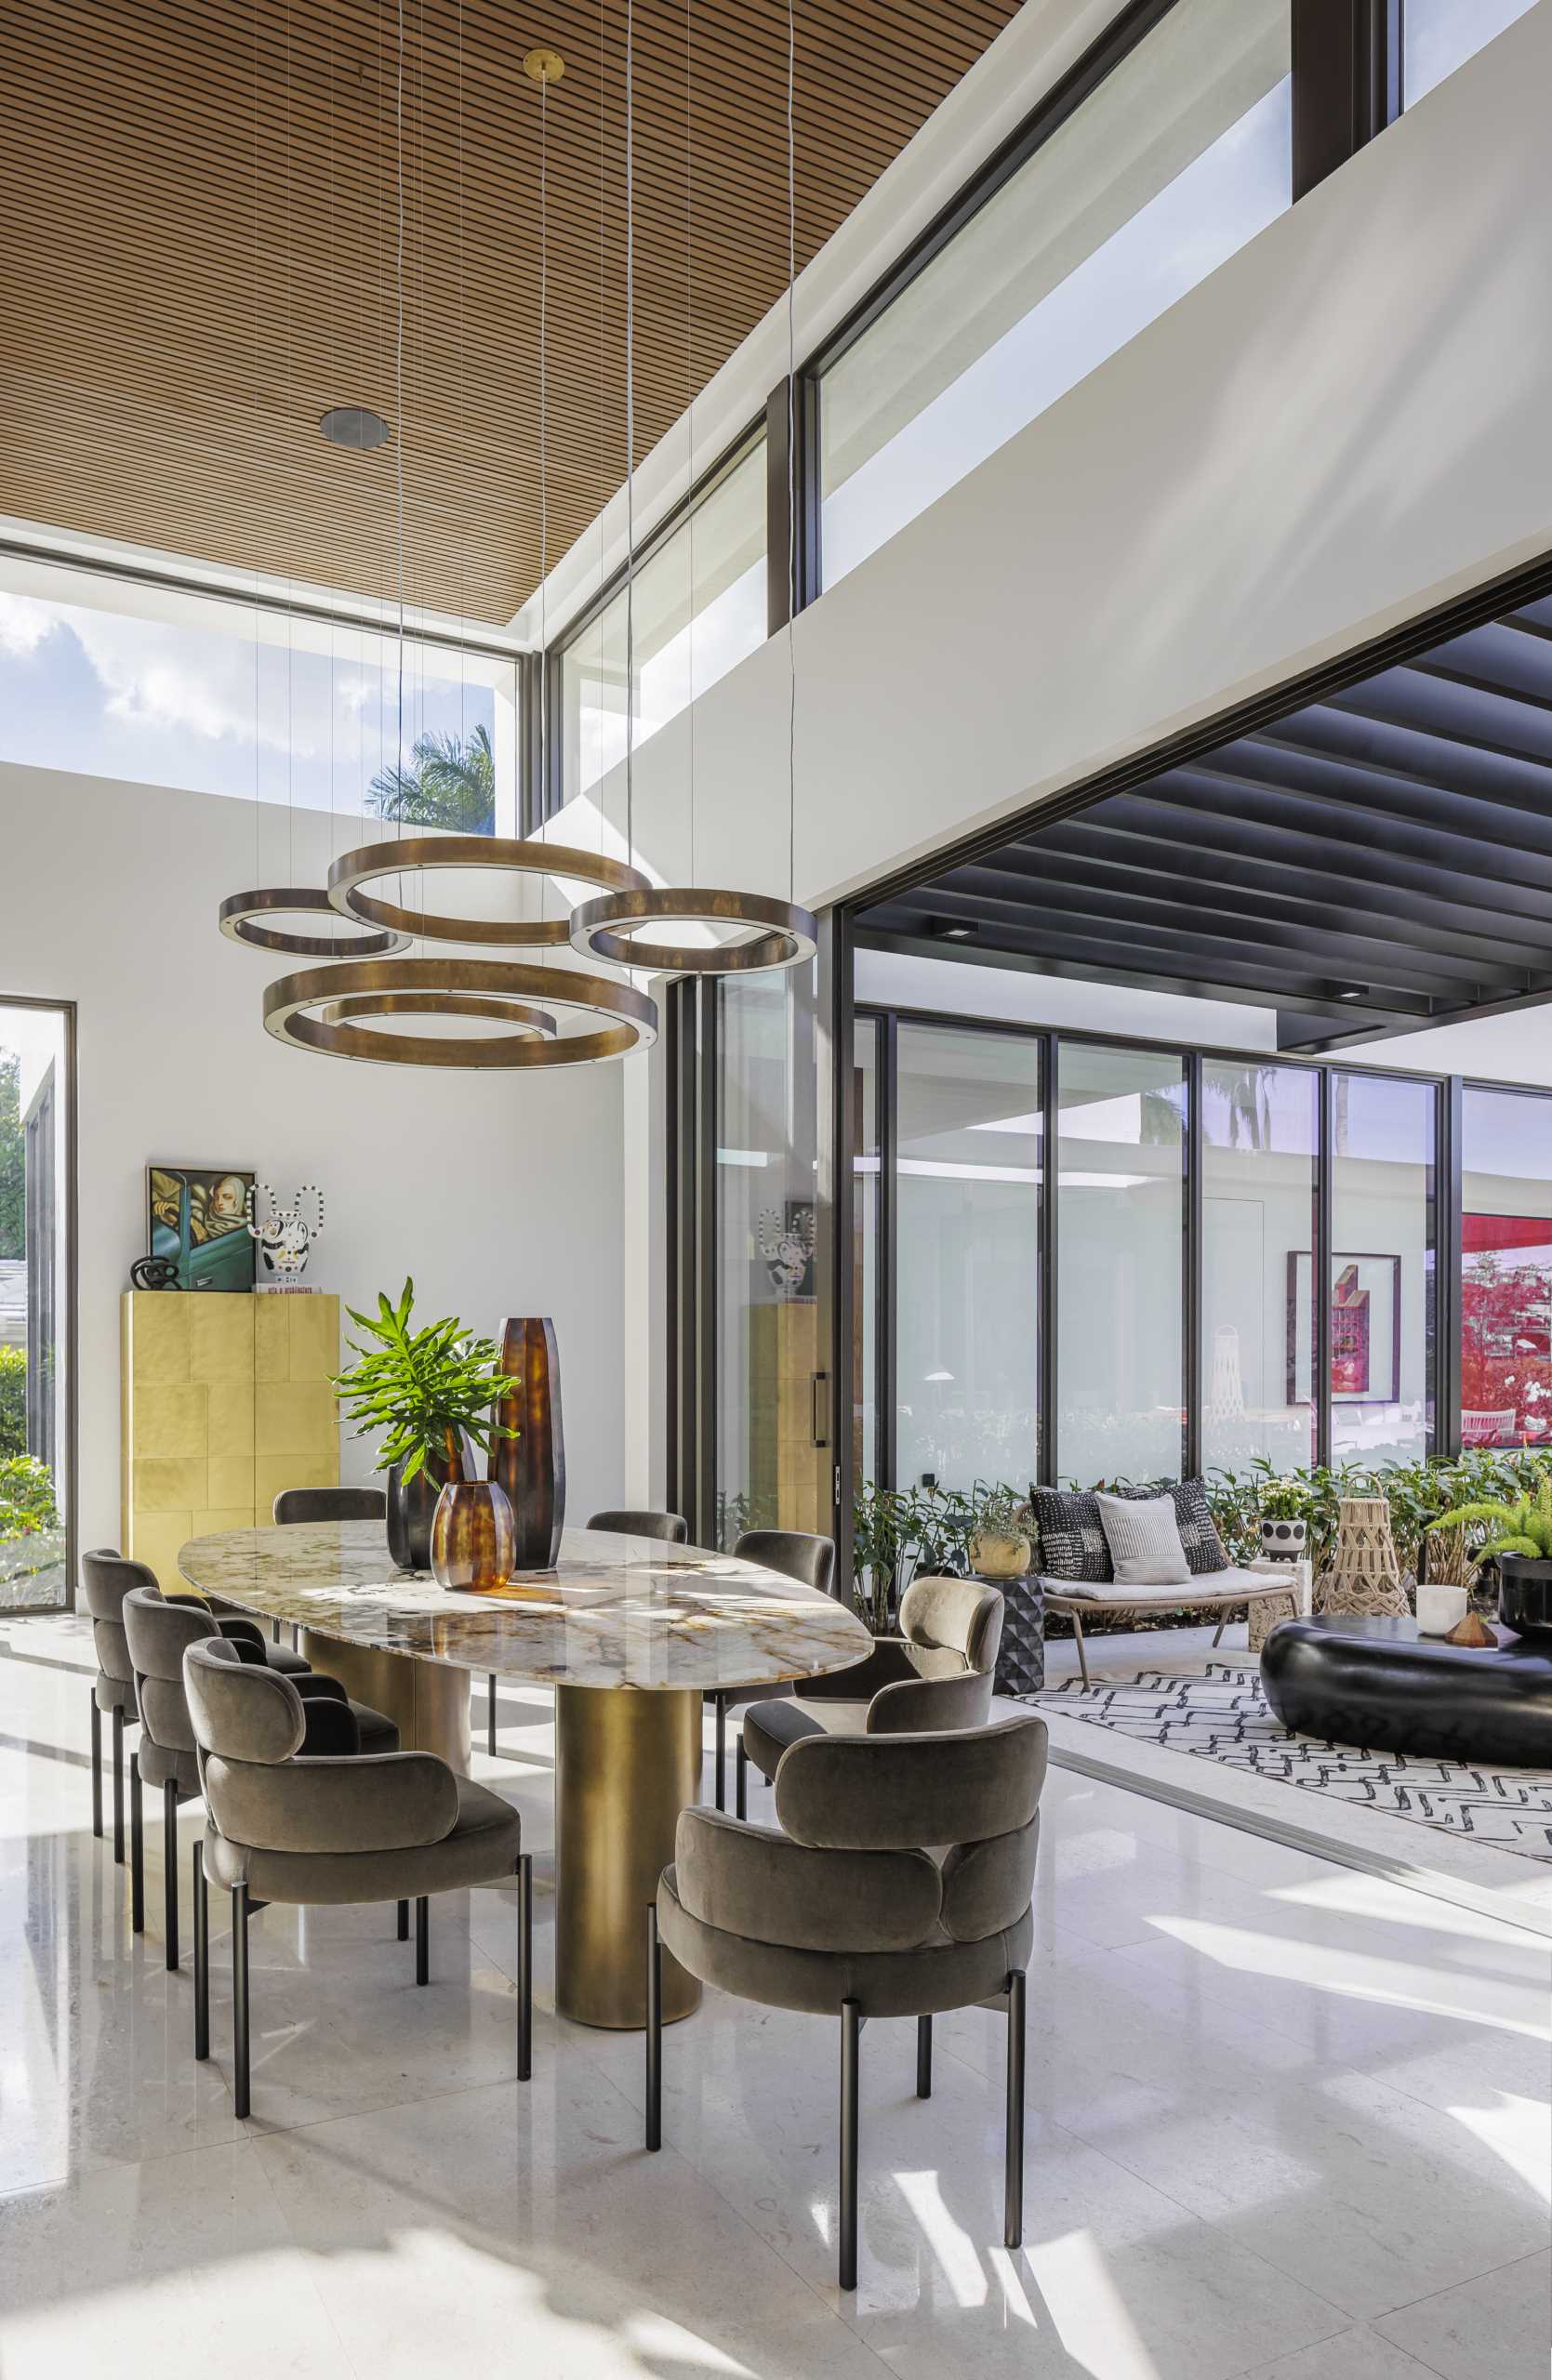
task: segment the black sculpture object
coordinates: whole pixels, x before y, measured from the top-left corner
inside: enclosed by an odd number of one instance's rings
[[[133,1263],[130,1269],[130,1281],[133,1289],[143,1291],[163,1291],[176,1289],[178,1278],[178,1266],[175,1260],[161,1256],[145,1256]]]

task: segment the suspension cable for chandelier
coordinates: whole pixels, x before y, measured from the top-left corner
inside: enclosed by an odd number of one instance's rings
[[[788,899],[721,888],[642,886],[588,900],[573,913],[569,937],[573,947],[585,958],[674,974],[713,975],[790,968],[814,958],[819,938],[816,921],[793,900],[792,831],[789,825]],[[626,0],[627,356],[627,721],[626,787],[629,859],[634,863],[632,728],[635,695],[633,643],[634,521],[633,488],[634,297],[633,0]],[[787,11],[787,133],[789,169],[789,418],[791,423],[791,313],[795,271],[795,152],[793,135],[795,24],[790,0]],[[643,927],[744,928],[741,939],[686,944],[647,939]],[[793,596],[792,434],[788,437],[789,659]],[[795,817],[795,732],[789,722],[789,818]],[[693,258],[686,239],[686,273],[693,271]],[[690,786],[693,861],[693,772]]]

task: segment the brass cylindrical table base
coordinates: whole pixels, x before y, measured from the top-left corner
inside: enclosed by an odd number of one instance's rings
[[[677,1817],[699,1792],[703,1699],[699,1691],[562,1687],[556,1688],[557,1740],[556,1803],[557,1850],[556,2006],[563,2016],[603,2029],[642,2029],[645,2024],[646,1915],[662,1870],[673,1861]],[[700,1985],[666,1950],[662,1956],[663,2020],[675,2022],[699,2004]]]
[[[471,1766],[470,1672],[379,1648],[349,1644],[303,1630],[301,1653],[313,1668],[336,1678],[352,1699],[365,1704],[396,1722],[402,1749],[431,1751],[460,1774],[468,1774]]]

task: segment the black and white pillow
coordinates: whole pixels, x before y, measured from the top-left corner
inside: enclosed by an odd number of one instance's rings
[[[1182,1545],[1191,1576],[1208,1575],[1230,1567],[1228,1556],[1219,1538],[1208,1504],[1204,1480],[1199,1475],[1174,1483],[1118,1488],[1115,1494],[1135,1499],[1168,1495],[1174,1503]]]
[[[1042,1575],[1066,1581],[1093,1584],[1113,1581],[1111,1556],[1094,1494],[1066,1492],[1035,1486],[1030,1489],[1040,1539],[1039,1567]]]

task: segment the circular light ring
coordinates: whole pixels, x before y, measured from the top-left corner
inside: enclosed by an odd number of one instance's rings
[[[247,946],[300,958],[340,960],[391,956],[408,947],[411,936],[398,931],[377,931],[354,936],[342,935],[337,930],[326,936],[290,932],[254,921],[270,913],[322,913],[335,928],[338,913],[325,892],[316,888],[262,888],[234,894],[221,902],[218,914],[219,928],[225,936]]]
[[[332,1025],[361,1017],[378,1017],[400,1014],[452,1014],[507,1023],[525,1038],[551,1040],[560,1037],[556,1018],[541,1009],[517,999],[468,993],[420,991],[355,993],[335,1000],[316,1012],[323,1023]]]
[[[271,1035],[295,1047],[370,1062],[483,1070],[559,1066],[611,1058],[651,1045],[657,1037],[657,1012],[652,1000],[632,986],[583,972],[504,961],[396,959],[312,968],[276,982],[265,993],[264,1024]],[[550,1039],[538,1038],[530,1027],[504,1036],[457,1039],[392,1035],[347,1021],[331,1021],[331,1011],[349,1003],[351,1015],[383,1012],[383,1001],[395,998],[402,1008],[467,995],[485,1003],[476,1010],[458,1009],[452,1012],[486,1014],[491,1008],[543,1003],[537,1012],[551,1025],[557,1009],[608,1020],[595,1030]]]
[[[367,893],[361,888],[382,877],[419,868],[472,868],[567,879],[622,892],[645,891],[647,879],[635,868],[602,854],[531,840],[451,835],[410,838],[367,846],[342,854],[330,867],[327,899],[337,912],[356,921],[420,939],[512,947],[559,947],[572,940],[569,920],[512,921],[458,918],[409,909]]]
[[[818,940],[817,920],[804,909],[780,899],[743,892],[672,887],[624,891],[586,901],[573,913],[569,940],[578,954],[619,965],[675,973],[724,974],[794,967],[816,955]],[[637,923],[741,925],[760,930],[745,942],[700,946],[648,941],[642,935],[617,930]]]

